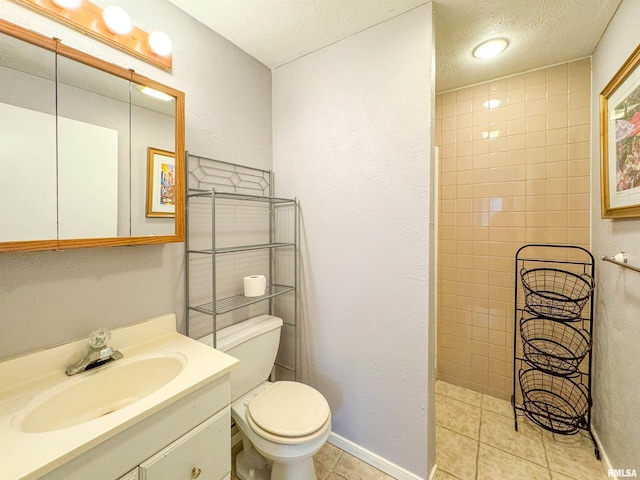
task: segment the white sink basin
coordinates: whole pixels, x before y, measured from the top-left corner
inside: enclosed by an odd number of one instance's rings
[[[174,352],[124,358],[72,377],[55,388],[44,392],[32,400],[22,412],[14,418],[13,426],[16,430],[27,433],[38,433],[49,432],[77,425],[108,415],[129,405],[151,394],[170,382],[183,370],[186,364],[185,355]]]
[[[88,337],[0,362],[0,478],[7,479],[38,480],[69,462],[75,461],[94,447],[101,445],[180,402],[225,375],[238,363],[236,359],[176,332],[176,315],[168,314],[113,330],[110,346],[124,354],[123,358],[69,378],[64,372],[66,367],[87,353]]]

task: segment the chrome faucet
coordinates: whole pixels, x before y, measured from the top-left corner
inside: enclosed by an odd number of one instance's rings
[[[111,334],[109,330],[105,328],[101,328],[93,331],[89,338],[89,348],[87,353],[83,359],[76,363],[66,367],[65,373],[70,376],[89,370],[115,360],[121,359],[124,354],[107,346],[107,342],[111,339]]]

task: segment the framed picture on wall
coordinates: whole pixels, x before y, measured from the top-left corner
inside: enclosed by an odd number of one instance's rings
[[[149,147],[148,146],[147,180],[146,217],[175,217],[175,153]]]
[[[639,45],[600,94],[600,132],[601,154],[601,206],[603,218],[621,218],[640,217],[640,47]]]

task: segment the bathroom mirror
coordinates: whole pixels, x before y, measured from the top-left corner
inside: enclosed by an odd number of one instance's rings
[[[178,242],[184,239],[183,195],[184,141],[184,93],[66,46],[57,41],[0,20],[0,154],[4,188],[0,189],[0,252],[23,251]],[[149,215],[147,209],[148,191],[158,192],[164,214],[160,216]],[[158,172],[148,168],[149,151],[161,151],[167,154]]]

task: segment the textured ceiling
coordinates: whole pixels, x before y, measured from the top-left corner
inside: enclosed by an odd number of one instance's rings
[[[622,0],[435,0],[436,59],[436,90],[442,91],[456,88],[588,56],[592,53],[606,27]],[[509,40],[509,47],[499,56],[491,60],[476,59],[471,54],[474,47],[483,41],[495,37],[503,37]]]
[[[436,64],[436,90],[440,92],[588,56],[592,53],[621,0],[435,0]],[[232,42],[270,68],[274,68],[340,40],[427,2],[421,0],[168,0]],[[472,49],[481,41],[498,36],[507,38],[511,44],[503,54],[492,60],[478,60],[471,56]]]
[[[168,0],[172,3],[239,47],[270,68],[274,68],[329,45],[398,15],[427,2],[427,0],[196,0]]]

